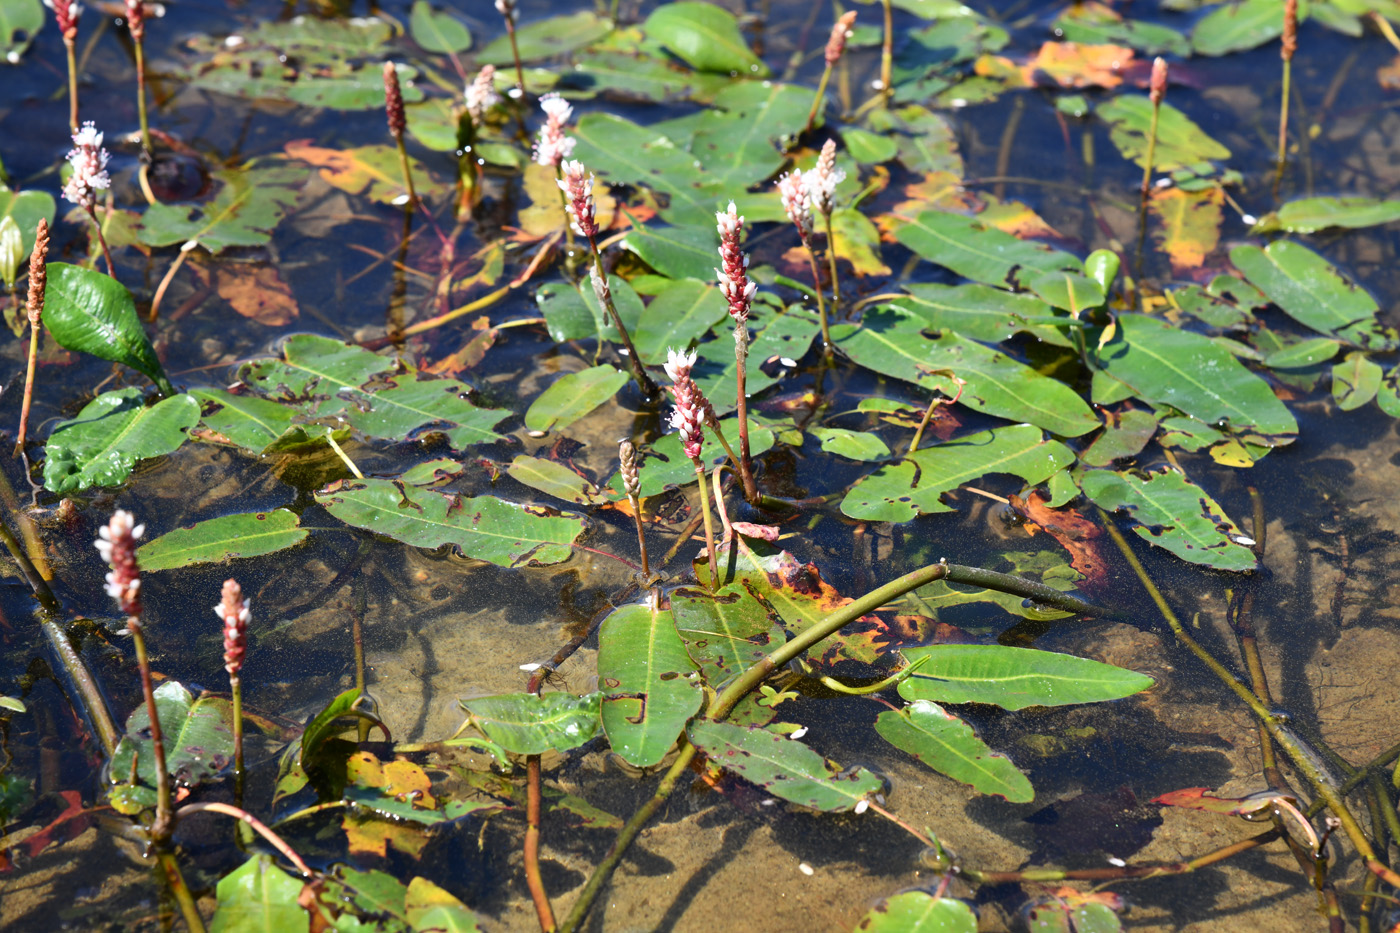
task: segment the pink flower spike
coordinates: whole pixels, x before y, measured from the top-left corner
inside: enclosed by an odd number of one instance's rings
[[[213,608],[223,623],[225,669],[231,677],[236,677],[240,672],[246,652],[246,641],[247,629],[250,619],[249,600],[242,597],[241,587],[233,578],[223,583],[221,603]]]
[[[716,272],[721,291],[729,303],[729,314],[739,323],[747,322],[751,300],[756,291],[756,284],[747,279],[748,258],[740,249],[740,239],[745,218],[737,214],[736,205],[731,201],[726,212],[716,212],[717,226],[721,241],[719,249],[722,265]]]
[[[131,513],[119,509],[114,512],[108,524],[99,530],[99,539],[94,543],[103,559],[113,568],[106,576],[106,592],[116,600],[123,614],[130,616],[140,616],[142,609],[140,595],[141,576],[135,555],[136,542],[144,534],[144,525],[134,525]]]
[[[126,0],[127,25],[134,41],[139,42],[144,39],[144,11],[143,0]]]
[[[65,41],[71,42],[76,36],[79,18],[84,8],[77,0],[43,0],[44,4],[54,12],[56,22]]]
[[[94,122],[88,121],[72,136],[74,147],[66,157],[73,170],[63,192],[66,199],[90,211],[95,203],[95,191],[110,188],[110,178],[106,170],[109,158],[107,151],[102,148],[103,134],[96,131]]]
[[[781,177],[778,182],[778,186],[784,208],[789,218],[796,226],[802,241],[806,242],[812,230],[813,221],[809,199],[806,191],[802,174],[797,168]]]
[[[824,145],[815,168],[805,176],[805,180],[812,207],[824,216],[830,215],[834,208],[834,198],[836,187],[845,179],[845,172],[835,167],[836,144],[834,140],[828,139]]]
[[[465,92],[465,105],[474,125],[479,126],[484,122],[486,112],[498,103],[501,99],[494,89],[495,67],[489,64],[484,66],[473,81],[467,85]]]
[[[540,103],[547,116],[547,122],[542,128],[533,150],[533,158],[536,163],[553,167],[558,166],[571,155],[577,141],[564,133],[564,128],[572,114],[572,106],[555,92],[542,96]]]
[[[689,353],[668,348],[668,358],[664,368],[667,375],[678,386],[684,382],[689,382],[693,367],[698,357],[697,350]]]
[[[573,230],[580,235],[591,239],[597,235],[596,210],[592,192],[594,178],[590,173],[585,180],[585,167],[576,160],[563,162],[560,167],[563,177],[558,184],[568,198],[568,212]]]
[[[691,378],[691,372],[697,357],[696,351],[686,352],[668,348],[668,359],[664,370],[674,383],[671,391],[675,401],[675,409],[670,418],[670,424],[680,432],[685,455],[692,460],[700,456],[703,443],[702,427],[712,407]]]

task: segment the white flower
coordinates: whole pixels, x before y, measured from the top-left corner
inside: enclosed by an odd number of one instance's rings
[[[812,216],[809,199],[802,174],[797,168],[779,179],[778,186],[783,206],[789,218],[798,229],[800,235],[805,241],[812,229]]]
[[[500,96],[496,93],[493,83],[496,69],[491,65],[484,65],[474,80],[467,85],[465,92],[465,106],[474,123],[480,125],[484,119],[485,113],[500,101]]]
[[[544,95],[540,100],[540,106],[545,112],[549,120],[561,125],[568,122],[572,115],[573,107],[557,93],[551,92]]]
[[[684,350],[678,351],[668,347],[668,359],[664,367],[667,375],[673,382],[678,383],[684,379],[688,379],[698,356],[697,351],[693,350],[687,354]]]
[[[516,8],[515,0],[495,0],[495,8],[512,24],[518,20],[518,11]]]
[[[90,211],[95,203],[94,191],[110,188],[110,178],[106,170],[109,158],[107,151],[102,148],[103,134],[97,131],[93,122],[87,121],[73,136],[74,147],[68,154],[67,159],[73,170],[63,190],[66,199]]]

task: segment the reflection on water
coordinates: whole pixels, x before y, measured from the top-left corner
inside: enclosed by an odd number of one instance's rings
[[[977,707],[966,713],[984,739],[1028,772],[1038,795],[1030,805],[977,796],[871,738],[878,701],[827,696],[789,707],[827,757],[886,776],[890,808],[982,870],[1186,860],[1257,832],[1257,826],[1147,803],[1161,792],[1200,785],[1234,797],[1261,790],[1259,734],[1251,715],[1173,639],[1127,565],[1115,561],[1100,600],[1125,608],[1128,621],[1034,625],[980,603],[944,619],[981,635],[1095,658],[1152,675],[1156,689],[1118,704],[1009,712]],[[511,571],[364,538],[308,506],[302,519],[312,538],[292,555],[239,565],[258,620],[244,677],[249,707],[298,723],[354,682],[352,621],[361,620],[371,691],[396,741],[428,741],[452,735],[462,721],[458,699],[521,690],[524,666],[549,658],[627,590],[637,546],[624,516],[599,511],[575,556],[559,566]],[[1268,568],[1252,586],[1253,618],[1277,707],[1354,766],[1390,747],[1400,691],[1392,546],[1400,526],[1395,423],[1371,407],[1336,420],[1324,394],[1302,385],[1290,404],[1302,424],[1300,440],[1243,472],[1189,454],[1180,461],[1247,528],[1250,485],[1264,495]],[[676,794],[621,867],[591,929],[847,930],[874,899],[932,880],[910,835],[876,818],[802,813],[733,780]],[[11,577],[0,602],[0,689],[23,689],[30,715],[11,717],[5,737],[9,772],[33,781],[36,804],[6,840],[0,925],[8,929],[153,927],[164,908],[121,821],[101,811],[48,829],[56,848],[29,842],[73,801],[95,797],[95,760],[30,631],[27,592]],[[364,206],[315,181],[271,247],[229,257],[273,262],[301,306],[297,321],[270,327],[234,319],[198,263],[167,292],[157,341],[170,369],[189,384],[220,384],[236,361],[262,354],[284,333],[307,330],[347,337],[377,337],[389,305],[426,309],[442,248],[421,228],[399,262],[428,276],[394,274],[399,223],[388,209],[344,222]],[[1082,152],[1112,152],[1103,130],[1074,127],[1031,90],[956,114],[968,178],[998,176],[1002,132],[1014,109],[1020,122],[1003,192],[1031,204],[1078,249],[1135,238],[1133,173],[1111,158],[1086,171]],[[258,461],[211,445],[187,445],[115,494],[96,492],[76,519],[40,517],[69,604],[97,615],[107,610],[90,544],[96,518],[118,503],[148,518],[153,535],[227,511],[307,505],[307,491],[340,474],[339,461]],[[851,523],[829,502],[784,525],[785,546],[816,563],[841,592],[852,595],[938,557],[991,566],[1007,551],[1051,551],[1055,543],[1006,522],[986,500],[964,490],[947,497],[955,511],[894,528]],[[1338,66],[1366,77],[1390,54],[1380,39],[1344,42],[1319,35],[1296,76],[1319,132],[1283,180],[1284,193],[1386,193],[1396,186],[1396,116],[1361,77],[1324,97]],[[1273,845],[1190,875],[1124,885],[1133,930],[1312,930],[1315,898],[1288,853]],[[162,125],[214,159],[275,154],[294,137],[342,147],[380,139],[379,115],[331,116],[191,92],[154,78]],[[478,909],[493,930],[536,928],[519,869],[519,811],[437,833],[421,856],[362,861],[432,878]],[[1267,131],[1273,99],[1253,76],[1275,58],[1267,51],[1185,66],[1177,103],[1256,171],[1235,195],[1244,205],[1270,205]],[[156,668],[164,677],[222,690],[218,637],[207,610],[225,568],[150,575],[146,591]],[[0,144],[8,173],[28,186],[58,187],[49,170],[64,147],[63,109],[50,100],[63,67],[61,47],[48,29],[25,67],[5,71]],[[591,365],[591,346],[558,345],[535,326],[503,330],[471,378],[487,403],[522,411],[558,374]],[[1139,547],[1141,557],[1200,641],[1242,676],[1230,619],[1235,583]],[[597,744],[544,759],[550,786],[611,815],[629,815],[654,786]],[[545,821],[545,886],[567,905],[615,836],[608,818],[556,809]],[[571,429],[570,461],[601,482],[612,473],[616,438],[661,427],[625,393]],[[827,495],[851,480],[810,441],[766,458],[770,488],[792,498]],[[1324,240],[1321,247],[1379,296],[1398,293],[1393,237],[1385,230]],[[88,57],[84,105],[128,127],[125,49],[109,29]],[[256,11],[178,4],[150,33],[156,66],[181,55],[180,35],[231,30]],[[80,389],[105,379],[107,367],[46,350],[55,387],[36,401],[41,420],[73,414]],[[82,648],[123,713],[137,704],[134,674],[100,619]],[[825,378],[830,412],[847,412],[868,395],[926,403],[909,388],[842,366]],[[192,824],[182,841],[201,889],[243,859],[210,824]],[[348,447],[365,474],[396,472],[407,459],[445,454],[431,443]],[[808,11],[802,4],[776,4],[765,38],[770,62],[785,62]],[[814,353],[795,376],[756,402],[763,413],[787,412],[818,384]],[[1014,886],[977,891],[984,930],[1008,928],[1021,900]],[[657,499],[653,551],[669,549],[690,514],[681,495]],[[457,488],[527,500],[536,494],[476,463]],[[472,334],[463,326],[409,343],[410,355],[431,362],[461,349]],[[558,673],[558,688],[590,690],[596,647],[590,640]],[[512,184],[493,178],[483,226],[512,224]],[[499,462],[556,446],[522,436],[478,454]],[[147,301],[169,260],[129,258],[142,280],[129,283]],[[276,748],[254,753],[252,787],[271,786],[278,768]],[[463,262],[498,232],[463,230],[452,261]],[[500,27],[484,2],[465,11],[481,42]],[[476,785],[448,757],[433,775],[451,791]],[[491,310],[493,322],[537,313],[525,296]],[[1334,869],[1340,887],[1357,889],[1363,872],[1351,856]],[[1049,370],[1062,353],[1024,341],[1017,348]],[[678,581],[698,547],[690,542],[665,569]],[[137,166],[130,148],[113,160],[120,187]],[[988,477],[981,485],[999,495],[1017,491],[1010,477]],[[883,211],[901,196],[895,183],[869,205]],[[867,417],[842,424],[907,437]],[[855,73],[873,68],[875,49],[859,49]],[[13,421],[18,392],[8,390],[0,403]],[[18,365],[24,349],[16,341],[0,350]],[[1229,214],[1225,239],[1247,229]],[[86,247],[78,239],[61,247],[71,259]]]

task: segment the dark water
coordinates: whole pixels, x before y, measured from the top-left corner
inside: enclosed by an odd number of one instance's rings
[[[358,558],[359,538],[307,501],[307,492],[340,470],[330,458],[280,483],[279,465],[208,445],[191,444],[140,471],[125,489],[88,493],[73,519],[59,518],[52,496],[37,494],[38,515],[67,605],[99,619],[109,612],[90,539],[113,505],[136,511],[154,535],[226,512],[296,506],[313,535],[295,553],[238,565],[255,607],[255,639],[244,676],[250,706],[298,723],[353,681],[350,617],[362,612],[372,689],[399,741],[446,737],[459,725],[456,698],[522,689],[520,665],[548,657],[629,582],[626,566],[589,551],[555,567],[508,571],[380,541]],[[979,797],[875,741],[869,724],[884,707],[859,697],[803,704],[812,744],[843,765],[867,764],[891,780],[890,808],[983,871],[1041,865],[1100,867],[1111,857],[1170,862],[1197,856],[1257,830],[1233,820],[1146,805],[1156,794],[1203,785],[1240,795],[1260,789],[1258,731],[1239,703],[1172,639],[1127,565],[1116,562],[1101,598],[1125,609],[1130,622],[1016,627],[1012,638],[1141,670],[1159,680],[1151,693],[1118,704],[1013,713],[974,707],[966,715],[992,747],[1012,756],[1037,788],[1032,805]],[[1396,603],[1390,553],[1398,528],[1395,424],[1373,407],[1337,417],[1323,386],[1294,400],[1301,438],[1246,472],[1215,467],[1205,456],[1182,461],[1243,527],[1250,513],[1249,485],[1263,492],[1270,551],[1255,594],[1255,619],[1278,704],[1357,765],[1393,743]],[[664,809],[597,907],[593,930],[847,930],[876,898],[931,881],[915,841],[885,821],[794,812],[751,789],[696,787]],[[13,862],[0,876],[0,926],[14,930],[155,928],[158,891],[114,817],[31,859],[13,847],[60,812],[63,790],[95,800],[98,764],[48,670],[21,582],[12,577],[0,595],[0,693],[22,695],[31,712],[8,719],[7,770],[33,781],[35,802],[6,832]],[[169,371],[186,386],[226,384],[240,360],[268,354],[288,332],[373,337],[394,304],[426,317],[432,297],[420,279],[373,260],[398,245],[400,215],[391,207],[357,203],[355,220],[319,232],[314,216],[350,209],[334,190],[302,205],[267,249],[231,253],[225,261],[275,262],[301,306],[300,318],[281,328],[246,322],[189,275],[175,279],[154,332]],[[1049,94],[1030,89],[951,114],[972,186],[1027,202],[1082,253],[1112,238],[1132,242],[1136,170],[1119,159],[1103,127],[1060,119]],[[1320,128],[1282,180],[1280,199],[1313,193],[1390,194],[1400,180],[1394,108],[1373,76],[1394,54],[1379,36],[1346,40],[1311,26],[1296,67],[1300,125]],[[938,557],[993,566],[1002,552],[1056,547],[1002,521],[997,505],[963,491],[949,498],[957,510],[893,529],[854,527],[832,504],[815,508],[799,541],[785,542],[851,596]],[[1187,877],[1113,886],[1131,900],[1131,930],[1304,930],[1321,928],[1308,883],[1277,845]],[[293,138],[339,148],[383,141],[377,111],[333,115],[188,91],[157,73],[153,121],[214,164],[277,154]],[[1177,68],[1171,101],[1232,150],[1245,179],[1233,196],[1251,214],[1273,207],[1271,145],[1277,95],[1277,52],[1272,47],[1219,60],[1194,59]],[[475,908],[491,930],[535,928],[519,869],[519,813],[436,837],[420,862],[401,855],[374,866],[431,877]],[[63,47],[49,25],[20,65],[0,71],[0,157],[15,183],[58,192],[57,166],[67,148]],[[145,592],[156,670],[191,686],[224,689],[217,630],[209,611],[226,567],[150,575]],[[489,403],[522,411],[547,382],[540,374],[593,349],[560,347],[535,326],[508,329],[469,378]],[[126,37],[93,10],[83,22],[83,109],[112,134],[136,126]],[[1202,643],[1239,669],[1225,614],[1231,582],[1139,546],[1139,554]],[[147,30],[154,72],[185,57],[189,36],[229,33],[294,12],[274,4],[178,3]],[[548,783],[624,817],[652,790],[601,750],[546,761]],[[1319,249],[1371,289],[1396,325],[1394,238],[1384,230],[1318,238]],[[611,831],[573,828],[546,822],[545,884],[565,907],[612,840]],[[793,496],[822,496],[850,482],[811,442],[767,459],[768,480]],[[35,406],[41,422],[73,414],[110,369],[90,360],[53,358]],[[603,479],[611,472],[611,441],[632,429],[635,400],[625,395],[569,433],[588,443],[575,461]],[[761,37],[776,73],[799,42],[813,49],[825,38],[827,11],[809,31],[806,5],[775,3]],[[194,886],[204,889],[243,859],[221,831],[202,825],[183,838]],[[86,650],[121,716],[140,700],[129,657],[93,638]],[[847,367],[831,375],[837,412],[872,394],[925,404],[922,394]],[[144,307],[175,253],[126,250],[117,265]],[[954,889],[979,903],[983,929],[1006,929],[1024,896],[1010,886]],[[1035,48],[1059,7],[1019,4],[1002,12],[1016,49]],[[347,448],[366,474],[447,452],[382,442]],[[585,545],[634,560],[631,528],[600,517]],[[472,335],[463,321],[409,345],[427,361],[455,351]],[[16,421],[24,347],[16,340],[0,351],[10,363],[0,418]],[[948,620],[988,634],[1013,628],[1015,618],[970,606]],[[459,6],[480,47],[501,32],[488,1]],[[461,487],[528,501],[535,492],[475,470]],[[815,353],[796,376],[758,401],[773,407],[815,385]],[[644,123],[689,110],[594,101],[576,109],[608,108]],[[562,671],[563,687],[588,689],[595,651],[591,643]],[[526,290],[489,310],[494,324],[539,313]],[[132,197],[136,149],[114,147],[115,189]],[[84,225],[58,225],[57,258],[86,255]],[[878,65],[875,48],[852,51],[855,97]],[[869,205],[872,215],[903,198],[900,170]],[[1004,127],[1019,119],[1005,179],[996,181]],[[271,783],[276,767],[270,748],[256,755],[252,785]],[[421,234],[407,264],[431,264],[438,248]],[[1339,888],[1360,889],[1354,860],[1336,867]],[[1249,225],[1228,209],[1223,241],[1242,237]],[[506,461],[519,450],[502,444],[470,453]],[[483,243],[465,229],[456,255],[471,256]],[[362,568],[329,593],[325,587],[355,558]],[[814,85],[820,58],[800,66],[795,79]],[[1002,495],[1017,490],[1006,477],[978,484]],[[504,182],[498,214],[508,218],[515,190]],[[1031,360],[1053,366],[1053,354],[1018,344]],[[10,482],[26,496],[23,472],[6,460]],[[623,3],[624,15],[643,18],[653,5]],[[1170,270],[1149,264],[1144,279],[1161,284]],[[908,254],[887,246],[886,259],[898,271]],[[889,290],[887,281],[856,285],[867,293]],[[380,9],[406,22],[406,3]]]

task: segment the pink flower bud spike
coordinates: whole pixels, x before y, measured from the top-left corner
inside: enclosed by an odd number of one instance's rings
[[[392,62],[385,62],[383,68],[383,77],[386,99],[386,119],[388,128],[397,148],[403,182],[408,198],[407,207],[410,212],[417,202],[417,198],[404,138],[406,127],[406,111],[396,68]]]
[[[807,255],[813,281],[813,288],[817,301],[824,352],[829,356],[833,353],[829,332],[829,323],[823,295],[823,289],[815,251],[811,238],[813,223],[810,198],[806,186],[806,180],[799,169],[795,169],[778,180],[778,187],[784,208],[789,218],[797,229],[803,247]]]
[[[1153,63],[1149,85],[1149,95],[1152,106],[1152,111],[1147,141],[1147,148],[1144,165],[1144,174],[1141,186],[1141,195],[1144,200],[1148,197],[1155,154],[1160,107],[1164,99],[1168,84],[1168,66],[1163,58],[1157,57]]]
[[[30,327],[30,343],[22,408],[15,452],[16,457],[23,453],[27,434],[27,425],[31,404],[37,365],[37,352],[46,287],[46,263],[48,251],[49,231],[46,219],[40,218],[36,226],[35,245],[30,256],[26,312]]]
[[[146,80],[144,54],[145,9],[143,0],[126,0],[126,17],[128,29],[133,42],[138,94],[138,115],[143,151],[148,158],[153,151],[149,129],[146,96]]]
[[[670,424],[679,432],[684,454],[692,461],[699,485],[708,556],[709,586],[712,591],[717,588],[718,565],[710,506],[706,467],[701,457],[704,442],[703,429],[708,402],[689,374],[697,358],[694,351],[688,353],[669,350],[666,372],[673,381],[672,391],[675,407],[670,418]]]
[[[742,252],[740,244],[744,222],[732,200],[725,211],[716,212],[716,219],[720,242],[721,268],[715,270],[721,292],[729,303],[729,312],[735,323],[734,333],[736,360],[737,417],[739,422],[740,452],[738,467],[745,497],[751,503],[757,504],[758,492],[753,473],[747,414],[746,367],[749,343],[747,324],[752,298],[756,292],[756,284],[747,279],[748,257]]]
[[[93,122],[88,120],[72,136],[74,147],[66,156],[72,171],[63,191],[65,199],[79,206],[88,213],[107,265],[109,275],[115,277],[114,265],[96,211],[97,192],[109,189],[111,182],[106,168],[109,160],[109,154],[102,146],[103,134],[97,131]]]
[[[850,36],[857,15],[855,11],[848,11],[841,16],[833,26],[825,51],[825,68],[813,101],[803,133],[809,133],[815,124],[816,117],[824,102],[827,88],[833,70],[842,57],[847,40]]]
[[[248,624],[250,620],[249,600],[243,598],[240,585],[232,578],[223,583],[220,603],[213,608],[223,625],[224,665],[229,677],[233,709],[235,799],[238,806],[242,807],[242,791],[244,775],[243,732],[241,687],[241,670],[246,653]]]
[[[829,138],[824,144],[815,167],[805,176],[804,180],[813,208],[823,216],[827,243],[827,255],[832,291],[832,313],[836,312],[840,304],[840,289],[834,246],[832,218],[836,188],[845,179],[845,172],[835,166],[836,142]],[[828,349],[831,344],[827,338]]]
[[[625,440],[620,443],[619,449],[620,471],[624,488],[633,515],[638,541],[643,585],[649,585],[651,578],[648,552],[645,539],[636,448],[630,440]]]

